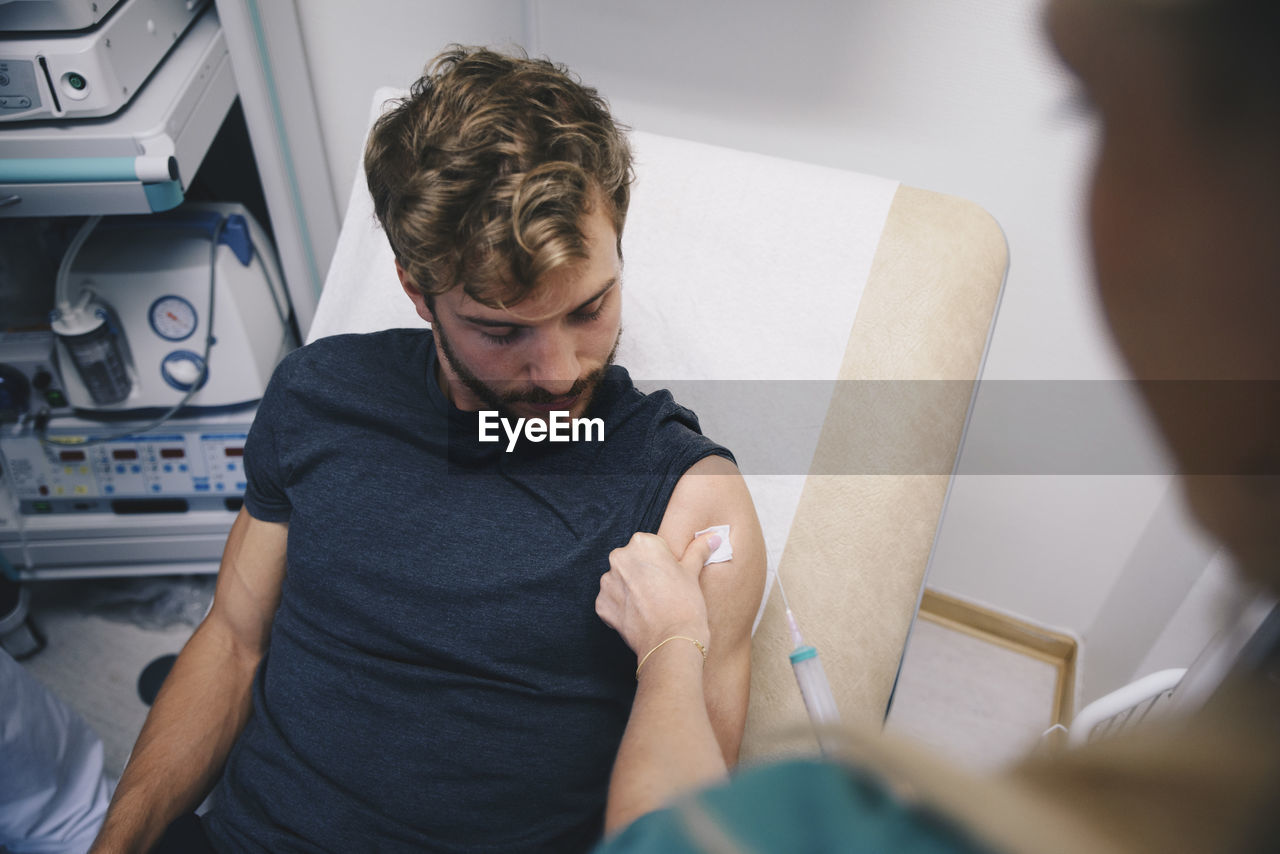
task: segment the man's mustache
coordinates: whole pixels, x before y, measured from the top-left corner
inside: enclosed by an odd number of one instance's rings
[[[578,379],[567,393],[555,394],[537,386],[521,391],[502,395],[501,400],[506,405],[522,403],[537,404],[548,404],[566,397],[573,397],[581,394],[596,386],[603,379],[607,366],[603,366]]]

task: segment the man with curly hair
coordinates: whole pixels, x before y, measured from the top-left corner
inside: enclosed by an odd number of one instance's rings
[[[579,851],[600,839],[608,790],[625,801],[632,784],[625,755],[614,762],[637,688],[637,656],[599,619],[594,604],[612,552],[637,536],[656,536],[691,562],[705,560],[716,542],[696,531],[729,523],[734,557],[702,574],[710,636],[670,639],[652,657],[701,656],[708,732],[722,769],[736,760],[748,703],[750,625],[762,593],[765,549],[750,497],[728,451],[700,434],[696,417],[664,392],[642,395],[612,358],[621,333],[622,239],[632,177],[630,147],[601,97],[555,64],[478,49],[452,48],[373,127],[364,157],[369,188],[404,290],[431,328],[327,337],[293,353],[280,365],[262,402],[246,448],[246,502],[230,534],[211,611],[185,648],[144,727],[95,851],[210,846],[217,850]],[[603,441],[536,442],[559,417],[600,420]],[[525,425],[525,442],[481,442],[482,412]],[[200,820],[189,813],[216,784],[214,808]]]

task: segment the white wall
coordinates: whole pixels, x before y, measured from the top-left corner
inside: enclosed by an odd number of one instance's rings
[[[373,91],[382,86],[408,87],[422,72],[424,65],[450,43],[499,45],[518,44],[523,40],[524,16],[519,3],[504,0],[295,0],[333,184],[340,208],[344,211],[355,173],[360,162]]]
[[[529,0],[523,4],[366,0],[353,10],[337,0],[298,0],[337,188],[350,186],[369,98],[375,85],[408,85],[426,58],[451,41],[521,44],[566,64],[607,96],[620,120],[640,129],[897,178],[912,185],[966,197],[985,206],[1005,228],[1013,261],[984,377],[990,380],[1115,380],[1124,376],[1090,293],[1082,205],[1094,121],[1073,107],[1073,87],[1042,36],[1039,0],[879,0],[846,4],[811,0]],[[1174,560],[1184,567],[1167,594],[1186,594],[1208,561],[1209,551],[1181,514],[1180,499],[1168,476],[973,475],[958,478],[936,550],[931,585],[1078,635],[1086,642],[1087,658],[1142,663],[1165,626],[1116,633],[1107,622],[1141,609],[1148,570]],[[1132,401],[1122,406],[1116,426],[1151,459],[1162,458],[1144,416]],[[1002,427],[978,412],[974,438],[999,446]],[[1110,672],[1088,683],[1085,701],[1129,676]],[[1184,631],[1208,635],[1209,627],[1194,620]],[[1162,537],[1143,536],[1157,516]]]

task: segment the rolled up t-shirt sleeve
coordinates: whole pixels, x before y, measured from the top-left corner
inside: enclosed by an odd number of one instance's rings
[[[286,423],[286,406],[289,396],[286,391],[289,359],[278,366],[260,403],[246,442],[244,461],[247,484],[244,499],[245,510],[256,519],[269,522],[289,522],[292,507],[286,489],[278,437],[280,425]]]
[[[665,514],[668,503],[679,481],[693,465],[708,456],[721,456],[736,464],[734,456],[728,449],[702,434],[697,416],[690,410],[675,402],[665,390],[650,396],[660,402],[652,428],[652,436],[648,446],[651,450],[650,469],[652,474],[643,512],[643,530],[656,534]]]

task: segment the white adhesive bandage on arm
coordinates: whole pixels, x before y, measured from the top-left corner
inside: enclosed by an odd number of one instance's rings
[[[698,532],[694,535],[694,539],[705,534],[714,532],[720,535],[721,542],[704,563],[704,566],[713,563],[724,562],[732,559],[733,553],[730,537],[730,525],[716,525]]]

